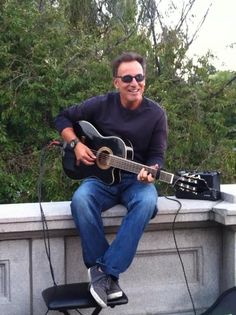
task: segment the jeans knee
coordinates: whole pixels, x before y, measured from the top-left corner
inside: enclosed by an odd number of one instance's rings
[[[135,208],[137,212],[136,212],[141,219],[142,217],[142,220],[146,221],[152,218],[156,215],[157,211],[157,199],[155,195],[154,196],[150,195],[152,196],[141,196],[132,201],[134,202],[129,205],[131,206],[130,209],[131,209]]]
[[[151,213],[151,218],[154,218],[157,213],[158,210],[157,205],[157,200],[158,200],[157,196],[153,196],[153,198],[150,198],[149,202],[150,202],[149,207],[151,210],[150,209]]]
[[[80,192],[79,188],[74,194],[72,197],[71,204],[71,209],[72,215],[73,217],[78,219],[79,218],[84,217],[84,215],[88,214],[88,196],[81,190]]]
[[[146,205],[146,207],[150,208],[154,208],[156,206],[157,202],[157,195],[155,194],[144,194],[146,195],[141,195],[139,199],[139,201],[142,205]]]

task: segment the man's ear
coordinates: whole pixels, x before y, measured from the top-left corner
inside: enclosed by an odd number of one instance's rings
[[[114,86],[117,90],[119,87],[119,83],[117,78],[114,78],[113,81]]]

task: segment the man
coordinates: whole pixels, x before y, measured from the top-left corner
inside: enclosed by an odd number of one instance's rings
[[[92,177],[85,179],[73,195],[71,206],[72,214],[77,228],[80,233],[84,262],[88,269],[88,274],[90,281],[90,291],[94,298],[102,307],[106,307],[109,299],[121,297],[123,293],[118,283],[119,275],[127,269],[133,260],[140,239],[149,220],[154,217],[157,211],[157,193],[152,175],[143,167],[138,175],[120,170],[121,176],[120,181],[109,185],[97,178]],[[143,96],[145,85],[146,66],[143,57],[132,52],[123,54],[113,61],[113,82],[117,91],[90,98],[79,105],[71,106],[58,115],[55,121],[56,127],[65,141],[72,146],[78,163],[82,163],[88,167],[96,163],[96,156],[93,151],[80,140],[73,127],[76,121],[85,120],[93,124],[103,136],[116,136],[123,139],[129,139],[133,145],[134,155],[134,161],[156,168],[162,168],[167,139],[167,124],[165,112],[158,104]],[[127,213],[123,220],[115,238],[111,244],[107,242],[100,213],[119,203],[123,204],[127,209]]]

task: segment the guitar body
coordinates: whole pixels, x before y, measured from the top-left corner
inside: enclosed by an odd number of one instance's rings
[[[100,179],[107,184],[112,184],[120,180],[120,170],[116,168],[110,166],[110,155],[114,155],[126,159],[133,159],[133,150],[130,143],[123,141],[121,138],[113,136],[105,137],[101,135],[93,125],[86,121],[78,121],[74,127],[75,132],[82,142],[92,150],[96,152],[96,160],[94,165],[90,166],[85,165],[81,162],[78,166],[74,152],[67,143],[64,147],[64,152],[62,160],[62,164],[64,171],[68,177],[74,179],[81,180],[88,177],[95,177]]]

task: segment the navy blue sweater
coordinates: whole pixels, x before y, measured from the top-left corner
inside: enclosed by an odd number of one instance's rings
[[[128,139],[132,144],[134,152],[134,161],[151,166],[157,164],[162,168],[164,161],[164,155],[167,144],[167,121],[165,112],[160,105],[145,97],[143,99],[142,103],[137,109],[133,110],[125,108],[121,105],[119,93],[115,92],[93,97],[79,104],[74,105],[61,112],[55,119],[55,125],[60,134],[64,128],[73,126],[76,121],[83,120],[89,121],[104,136],[117,136],[125,140]]]

